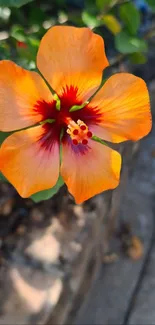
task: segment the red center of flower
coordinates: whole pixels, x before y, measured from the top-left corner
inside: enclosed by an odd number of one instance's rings
[[[56,99],[49,103],[43,100],[37,102],[34,107],[34,111],[42,116],[42,122],[44,130],[44,133],[41,139],[39,139],[41,146],[46,149],[50,149],[55,141],[60,141],[60,135],[63,128],[63,139],[66,139],[66,136],[70,136],[72,142],[76,147],[79,143],[86,146],[88,144],[88,140],[93,136],[87,125],[94,123],[99,117],[96,110],[91,110],[87,105],[81,109],[74,111],[70,112],[71,107],[80,105],[83,103],[77,97],[78,89],[73,87],[66,87],[66,88],[60,97],[60,111],[56,107]]]

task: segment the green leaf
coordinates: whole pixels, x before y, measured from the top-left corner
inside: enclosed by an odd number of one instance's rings
[[[30,26],[35,24],[36,25],[41,25],[43,22],[44,21],[46,20],[46,13],[42,10],[41,6],[32,6],[29,14],[29,24]]]
[[[53,95],[55,102],[56,100],[56,108],[59,112],[61,108],[61,103],[60,99],[56,93]]]
[[[107,5],[108,7],[109,0],[96,0],[96,6],[101,10],[103,10]]]
[[[87,101],[82,104],[80,105],[75,105],[70,108],[69,112],[73,112],[81,109],[85,107],[89,102]]]
[[[115,35],[121,31],[121,25],[115,16],[110,14],[106,14],[108,15],[104,15],[102,19],[103,22],[106,27]]]
[[[0,6],[5,7],[14,7],[19,8],[24,5],[34,0],[0,0]]]
[[[104,145],[109,147],[109,146],[106,142],[102,140],[98,137],[94,135],[93,135],[91,139]]]
[[[0,60],[2,59],[6,59],[4,60],[10,59],[10,46],[7,42],[6,40],[2,40],[1,42],[0,40]]]
[[[10,36],[11,36],[17,40],[18,41],[22,42],[26,42],[26,36],[24,30],[21,26],[17,25],[14,25],[11,30],[10,32]]]
[[[82,19],[85,25],[89,27],[89,28],[93,28],[98,27],[101,23],[97,17],[93,15],[86,11],[83,11],[82,14]]]
[[[145,64],[147,61],[147,57],[142,53],[137,52],[137,53],[130,54],[129,58],[132,63],[135,64]]]
[[[139,39],[139,38],[128,35],[126,32],[123,31],[121,32],[115,36],[115,44],[116,48],[119,52],[124,54],[128,54],[136,52],[147,52],[147,43],[145,40]]]
[[[35,203],[39,202],[43,200],[47,200],[56,194],[60,188],[61,188],[64,183],[64,182],[61,176],[59,176],[59,178],[56,184],[53,188],[46,190],[38,192],[32,195],[31,198]]]
[[[8,181],[2,173],[0,171],[0,181],[7,182],[8,182]]]
[[[137,32],[140,26],[140,20],[141,22],[140,15],[140,14],[138,10],[131,1],[126,3],[122,4],[119,9],[119,13],[120,17],[128,31],[133,35],[135,35]]]
[[[115,5],[118,1],[119,0],[96,0],[96,5],[98,8],[98,9],[102,11],[103,9],[103,11],[109,9]]]
[[[150,6],[153,11],[155,11],[155,0],[146,0],[147,4]]]
[[[0,146],[6,138],[13,133],[11,132],[1,132],[0,130]],[[7,180],[1,172],[0,174],[0,181],[6,181],[7,183]]]
[[[34,61],[36,59],[36,55],[38,51],[40,41],[34,37],[28,37],[26,34],[26,41],[30,51],[32,52],[32,56],[34,57]]]
[[[50,123],[51,124],[55,122],[55,119],[47,119],[45,120],[40,122],[41,125],[43,125],[47,123]]]
[[[19,57],[22,58],[26,59],[28,62],[32,61],[35,63],[37,51],[38,51],[39,44],[39,40],[34,37],[31,37],[26,34],[22,31],[22,29],[17,30],[13,30],[13,31],[11,34],[12,37],[16,40],[24,43],[25,45],[25,47],[23,47],[19,46],[18,42],[16,42],[16,46]]]
[[[11,132],[4,132],[0,131],[0,146],[6,138],[13,133]]]

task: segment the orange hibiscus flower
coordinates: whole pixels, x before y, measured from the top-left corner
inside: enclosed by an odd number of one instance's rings
[[[149,133],[151,126],[151,118],[148,92],[145,82],[139,78],[127,73],[119,73],[111,77],[90,101],[86,102],[96,91],[101,82],[103,69],[107,67],[108,63],[105,53],[103,39],[87,28],[79,28],[64,26],[57,26],[50,28],[41,41],[37,57],[37,66],[46,81],[37,73],[25,70],[10,61],[0,61],[0,131],[16,131],[3,142],[0,151],[0,169],[4,175],[14,186],[22,197],[27,197],[39,191],[51,188],[55,185],[60,174],[68,187],[69,192],[74,196],[77,204],[107,189],[115,188],[119,183],[121,160],[120,154],[109,147],[98,142],[94,141],[94,135],[104,140],[117,143],[128,140],[137,140]],[[56,92],[58,100],[51,94],[50,87]],[[47,82],[50,86],[48,89]]]

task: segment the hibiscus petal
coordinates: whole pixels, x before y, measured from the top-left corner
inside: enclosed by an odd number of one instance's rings
[[[94,33],[88,28],[79,28],[67,26],[56,26],[51,28],[50,28],[41,41],[37,57],[37,64],[39,69],[52,88],[61,96],[64,91],[69,88],[73,89],[73,86],[77,91],[77,97],[86,100],[96,91],[100,84],[102,76],[102,71],[109,65],[105,54],[104,43],[103,39],[98,35]]]
[[[37,126],[29,129],[17,132],[7,138],[3,143],[0,150],[0,169],[4,175],[17,190],[22,197],[28,197],[33,194],[39,191],[51,188],[55,185],[58,179],[59,175],[59,144],[56,140],[50,143],[50,147],[44,146],[45,139],[44,136],[45,128],[41,126]]]
[[[34,105],[35,105],[37,101],[45,99],[49,102],[53,101],[52,95],[47,86],[39,74],[35,72],[31,72],[20,67],[11,61],[3,60],[5,61],[0,61],[0,131],[11,131],[24,128],[35,124],[41,120],[42,115],[37,113],[34,109]]]
[[[106,190],[115,188],[119,182],[121,163],[121,157],[119,153],[106,146],[92,140],[89,140],[88,146],[81,145],[74,146],[69,140],[62,143],[62,155],[61,174],[64,180],[68,187],[69,192],[74,196],[76,201],[78,204],[84,201],[101,192]]]
[[[150,108],[149,95],[145,82],[141,79],[131,74],[125,73],[118,73],[111,77],[99,91],[94,97],[89,105],[90,112],[92,109],[92,113],[97,112],[95,116],[96,120],[94,124],[91,120],[91,126],[89,126],[92,132],[97,136],[105,140],[118,143],[123,141],[130,140],[136,141],[148,134],[151,129],[152,124]]]

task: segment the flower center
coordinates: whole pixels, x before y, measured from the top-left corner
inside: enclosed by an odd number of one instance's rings
[[[87,145],[88,143],[88,139],[92,137],[92,133],[93,132],[89,131],[88,127],[84,122],[79,119],[78,118],[77,123],[72,120],[69,121],[68,125],[67,132],[70,136],[74,145],[79,145],[77,144],[82,143],[83,145]]]

